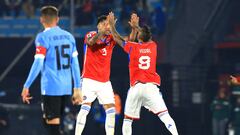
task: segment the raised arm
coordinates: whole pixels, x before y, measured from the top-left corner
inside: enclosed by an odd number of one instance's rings
[[[125,41],[123,37],[118,33],[115,26],[117,19],[115,19],[115,17],[113,13],[111,11],[108,16],[108,21],[110,26],[110,30],[112,34],[114,39],[117,43],[119,45],[120,45],[122,48]]]
[[[136,41],[138,30],[140,29],[139,24],[139,16],[138,18],[137,14],[133,13],[131,16],[131,18],[129,22],[128,22],[132,29],[130,34],[129,37],[129,41],[133,41],[132,42]]]
[[[94,45],[97,41],[99,39],[104,35],[104,32],[99,31],[97,34],[92,37],[87,38],[87,42],[86,40],[87,45],[91,45],[90,46]]]

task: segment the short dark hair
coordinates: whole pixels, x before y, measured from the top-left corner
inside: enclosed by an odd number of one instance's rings
[[[45,6],[41,8],[41,16],[56,17],[57,17],[59,12],[57,8],[53,6]]]
[[[141,28],[141,37],[144,43],[145,42],[149,42],[147,41],[151,40],[152,36],[151,29],[148,25],[143,25]]]
[[[97,25],[101,22],[105,21],[107,18],[107,16],[106,15],[102,15],[98,17],[97,21]]]

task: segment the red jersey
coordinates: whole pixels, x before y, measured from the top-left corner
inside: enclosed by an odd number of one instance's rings
[[[112,53],[114,47],[116,43],[113,39],[112,35],[106,35],[101,39],[97,40],[97,42],[93,45],[92,46],[85,44],[89,37],[90,38],[91,38],[98,33],[96,31],[92,31],[92,32],[87,33],[84,40],[84,61],[82,77],[91,79],[102,82],[106,82],[109,81],[110,75],[110,68]]]
[[[124,50],[129,54],[130,60],[129,64],[130,78],[130,85],[132,86],[136,84],[137,82],[148,83],[153,83],[159,85],[160,85],[160,77],[156,72],[156,67],[157,49],[157,45],[155,42],[151,41],[151,42],[142,43],[126,42],[124,46]]]

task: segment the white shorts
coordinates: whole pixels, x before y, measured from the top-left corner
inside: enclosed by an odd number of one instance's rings
[[[86,78],[83,78],[82,87],[83,102],[81,103],[91,103],[97,98],[100,104],[115,104],[114,95],[111,83],[110,81],[106,82],[101,82]]]
[[[135,119],[139,119],[140,117],[140,113],[142,105],[143,106],[147,109],[148,109],[154,113],[157,114],[168,111],[164,101],[161,93],[156,85],[152,83],[147,83],[145,84],[141,83],[137,83],[137,84],[129,89],[126,101],[125,108],[125,115],[129,117]]]

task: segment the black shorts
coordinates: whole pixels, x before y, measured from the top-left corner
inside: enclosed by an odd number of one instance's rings
[[[48,96],[44,95],[43,97],[42,95],[42,103],[41,103],[43,114],[43,118],[50,120],[56,118],[60,118],[62,117],[64,112],[65,106],[69,104],[70,98],[70,96],[69,95],[59,96]]]

